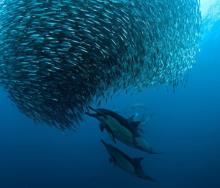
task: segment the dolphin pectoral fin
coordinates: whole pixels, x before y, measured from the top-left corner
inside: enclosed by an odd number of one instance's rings
[[[105,125],[102,123],[101,122],[99,126],[101,131],[102,132],[103,132],[105,128]]]
[[[112,155],[109,159],[110,164],[116,165],[116,161],[114,157]]]

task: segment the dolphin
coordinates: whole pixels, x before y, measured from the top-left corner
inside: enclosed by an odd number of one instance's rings
[[[112,139],[114,143],[116,143],[116,139],[129,146],[140,150],[151,154],[157,154],[159,153],[155,152],[148,142],[141,136],[140,131],[140,127],[141,121],[137,121],[133,120],[133,117],[127,119],[119,114],[113,111],[101,108],[95,109],[91,107],[89,107],[90,110],[94,112],[95,113],[87,112],[86,113],[87,115],[95,118],[101,122],[100,125],[100,130],[102,131],[106,130]]]
[[[117,148],[111,145],[112,144],[108,144],[103,140],[101,140],[101,142],[105,147],[110,157],[109,161],[121,169],[133,175],[142,179],[147,180],[154,182],[155,182],[155,180],[149,176],[146,175],[141,164],[141,163],[144,158],[134,158],[130,157],[126,154]]]

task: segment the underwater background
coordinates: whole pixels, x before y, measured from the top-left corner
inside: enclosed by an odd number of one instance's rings
[[[115,187],[138,188],[146,187],[177,188],[220,188],[220,182],[220,69],[220,30],[219,11],[215,11],[215,15],[210,12],[205,12],[207,17],[209,13],[213,15],[203,26],[205,32],[200,43],[200,52],[197,56],[197,62],[192,69],[186,76],[186,83],[175,88],[164,86],[149,88],[139,93],[130,94],[118,93],[106,103],[104,101],[101,106],[115,110],[125,114],[140,113],[144,114],[144,118],[148,119],[145,128],[145,136],[150,142],[161,154],[157,155],[150,155],[125,148],[132,155],[138,157],[145,157],[143,165],[147,174],[155,178],[158,181],[154,183],[141,180],[126,173],[109,163],[107,154],[104,148],[100,143],[100,138],[105,138],[110,142],[108,136],[100,132],[97,121],[85,116],[81,126],[76,132],[70,131],[62,131],[43,125],[36,124],[30,119],[23,115],[9,99],[7,93],[1,88],[0,95],[1,106],[0,111],[0,188],[69,188],[73,187],[92,188],[102,187],[109,188]],[[206,9],[212,1],[201,1]]]

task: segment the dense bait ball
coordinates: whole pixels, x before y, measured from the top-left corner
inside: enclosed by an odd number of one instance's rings
[[[75,126],[81,119],[81,115],[85,110],[94,97],[100,98],[108,93],[117,91],[119,89],[128,89],[129,87],[142,88],[158,84],[176,84],[186,71],[192,67],[197,49],[197,45],[199,37],[200,19],[199,4],[197,0],[161,0],[157,1],[147,0],[27,0],[0,0],[0,84],[8,91],[9,95],[21,111],[35,120],[56,126],[62,129]]]

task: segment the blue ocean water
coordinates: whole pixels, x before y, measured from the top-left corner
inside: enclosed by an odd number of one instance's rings
[[[184,87],[180,85],[175,91],[168,87],[161,87],[148,89],[137,94],[118,94],[102,106],[122,111],[128,109],[131,105],[140,104],[145,107],[153,115],[150,121],[146,126],[146,137],[157,150],[162,152],[160,155],[148,155],[144,153],[126,149],[134,156],[144,156],[145,159],[143,164],[147,174],[155,178],[158,182],[154,183],[144,181],[125,173],[108,162],[108,156],[104,148],[100,143],[100,138],[108,137],[99,131],[98,122],[85,116],[85,120],[77,132],[68,131],[63,133],[53,128],[37,124],[22,114],[9,99],[2,88],[0,95],[1,106],[0,113],[0,188],[68,188],[76,187],[85,188],[95,188],[100,187],[111,188],[115,187],[138,188],[146,187],[177,188],[219,188],[220,186],[220,125],[220,78],[219,74],[220,70],[220,23],[216,23],[212,30],[205,37],[201,43],[201,51],[198,55],[197,59],[197,63],[192,70],[187,76],[187,82]]]

